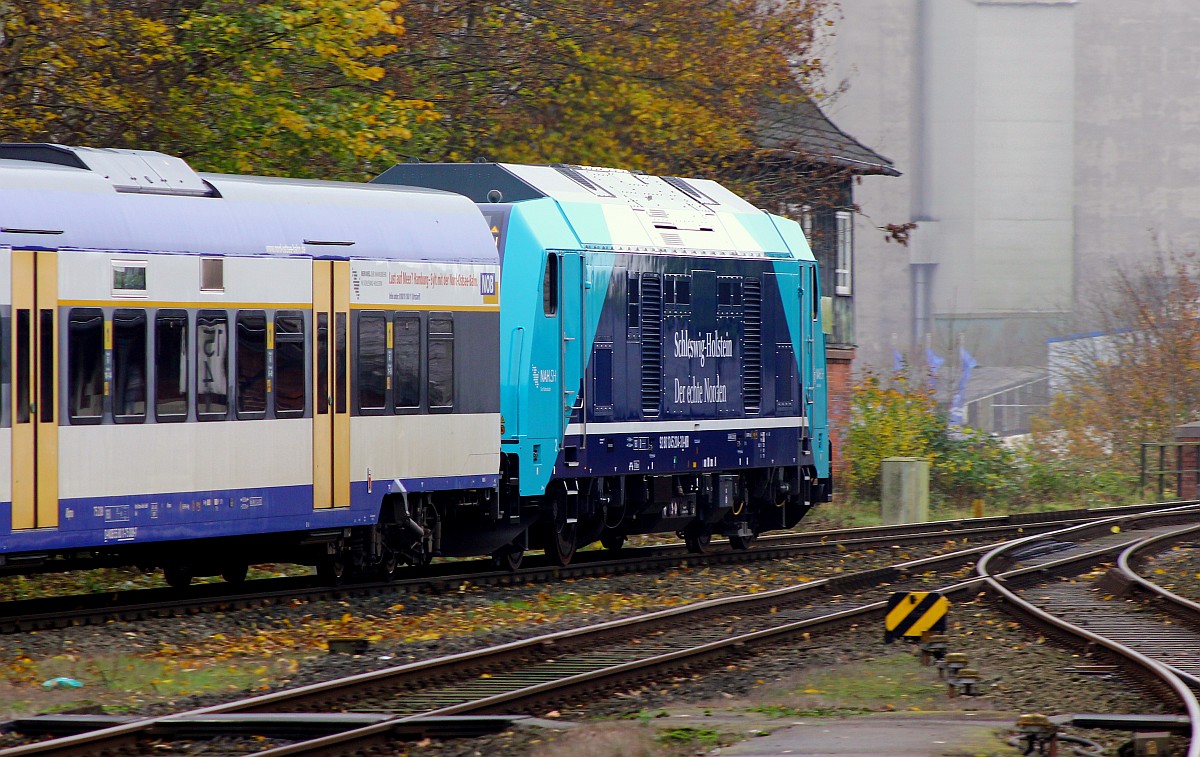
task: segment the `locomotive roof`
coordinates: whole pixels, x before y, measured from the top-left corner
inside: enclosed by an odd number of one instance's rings
[[[373,183],[399,184],[458,192],[481,204],[518,203],[548,198],[557,202],[583,246],[602,249],[654,249],[666,252],[719,251],[812,259],[806,244],[796,245],[794,234],[782,230],[778,223],[793,224],[758,208],[711,180],[656,176],[620,169],[559,165],[526,165],[493,163],[443,164],[399,163],[374,179]]]
[[[475,206],[460,195],[434,190],[339,182],[196,173],[181,159],[150,151],[107,150],[46,145],[0,145],[0,245],[60,249],[69,248],[241,255],[298,255],[322,257],[495,263],[497,256],[494,240]]]

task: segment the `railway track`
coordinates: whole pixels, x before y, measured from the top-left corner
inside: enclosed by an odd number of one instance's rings
[[[232,733],[266,735],[287,742],[258,753],[265,755],[340,754],[419,735],[493,728],[506,720],[478,716],[492,713],[538,711],[663,674],[710,670],[718,659],[745,654],[746,649],[806,634],[813,636],[850,624],[877,621],[886,611],[886,595],[901,589],[937,589],[952,597],[973,596],[986,586],[1011,611],[1036,618],[1054,637],[1099,648],[1153,676],[1151,687],[1160,697],[1173,698],[1199,723],[1200,715],[1188,683],[1172,667],[1141,652],[1119,652],[1115,642],[1085,630],[1083,636],[1042,608],[1017,609],[1028,604],[1020,595],[1046,596],[1045,578],[1083,573],[1152,537],[1160,549],[1195,532],[1200,510],[1194,505],[1152,515],[1123,514],[1041,535],[1027,536],[997,548],[989,545],[758,594],[718,599],[460,654],[409,664],[164,717],[136,719],[95,716],[41,716],[16,723],[21,732],[61,735],[48,741],[0,751],[4,757],[52,754],[138,753],[139,744]],[[935,587],[930,581],[977,565],[980,576]],[[1122,585],[1151,593],[1137,579]],[[1132,552],[1120,562],[1137,561]]]
[[[986,581],[989,595],[1003,604],[1004,610],[1064,645],[1081,649],[1093,657],[1106,658],[1136,672],[1136,680],[1148,691],[1187,715],[1189,743],[1186,757],[1200,757],[1200,699],[1200,668],[1194,653],[1200,646],[1200,605],[1171,593],[1137,573],[1136,567],[1150,555],[1168,549],[1172,544],[1196,538],[1200,525],[1172,523],[1170,518],[1149,516],[1138,521],[1139,531],[1131,533],[1114,526],[1106,533],[1095,525],[1077,527],[1056,535],[1056,542],[1048,544],[1031,537],[998,547],[981,559],[976,571]]]
[[[196,585],[182,591],[168,588],[107,592],[13,601],[0,603],[0,634],[208,612],[219,612],[291,602],[343,598],[389,592],[440,592],[468,581],[480,586],[553,581],[566,578],[619,574],[678,565],[683,559],[692,564],[718,564],[759,561],[816,554],[839,549],[870,548],[882,543],[913,545],[937,543],[948,538],[1001,540],[1100,518],[1139,513],[1162,505],[1137,505],[1123,507],[1022,514],[893,526],[779,534],[759,538],[751,550],[733,551],[722,542],[712,544],[704,554],[690,554],[682,544],[628,548],[618,551],[586,551],[578,553],[575,563],[564,568],[535,561],[518,571],[497,570],[486,560],[439,563],[421,570],[402,571],[395,581],[325,586],[308,577],[255,580],[241,585],[219,584]]]
[[[1181,520],[1200,520],[1200,510],[1194,507],[1142,518],[1130,513],[1054,532],[1053,537],[1033,536],[1018,540],[1008,559],[1028,559],[1037,563],[937,587],[930,585],[931,578],[969,569],[978,561],[998,563],[1003,548],[985,546],[749,596],[724,598],[460,654],[367,673],[170,716],[133,721],[99,717],[39,718],[17,724],[31,731],[94,730],[1,752],[5,757],[38,754],[88,754],[107,749],[135,749],[139,739],[166,739],[199,732],[267,733],[292,742],[260,753],[267,755],[343,753],[404,737],[421,725],[459,716],[506,711],[530,711],[550,703],[556,705],[670,671],[706,671],[721,657],[742,655],[748,647],[879,619],[886,610],[886,594],[907,588],[937,588],[951,596],[974,595],[987,581],[1009,583],[1061,563],[1078,567],[1084,563],[1075,552],[1106,560],[1132,540],[1108,538],[1114,525],[1122,535],[1134,524],[1161,529]],[[334,732],[312,737],[315,722]]]

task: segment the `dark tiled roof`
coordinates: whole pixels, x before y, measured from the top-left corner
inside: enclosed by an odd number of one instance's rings
[[[760,109],[757,139],[760,148],[796,153],[811,160],[849,167],[854,173],[899,176],[900,172],[894,168],[892,161],[864,145],[838,128],[810,98],[799,98],[788,103],[768,102]]]

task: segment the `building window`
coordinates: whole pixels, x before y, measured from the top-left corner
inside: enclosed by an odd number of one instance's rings
[[[844,210],[836,213],[837,227],[836,245],[837,255],[835,270],[835,294],[847,296],[852,294],[853,214]]]
[[[799,218],[803,234],[811,246],[812,242],[813,228],[813,212],[811,206],[805,205],[799,209]]]

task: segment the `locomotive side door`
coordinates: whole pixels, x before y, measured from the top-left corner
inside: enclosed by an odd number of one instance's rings
[[[569,421],[575,410],[582,408],[584,399],[584,347],[586,314],[584,310],[586,281],[583,272],[583,255],[577,251],[559,252],[559,303],[558,314],[560,334],[560,350],[559,373],[561,379],[564,425]],[[585,419],[587,413],[583,413],[580,419]]]
[[[58,284],[57,251],[12,250],[11,254],[12,316],[9,360],[12,367],[11,413],[12,423],[12,520],[13,530],[58,527],[58,367],[57,334]],[[111,325],[105,323],[105,349],[111,348]]]
[[[313,260],[313,369],[313,502],[315,509],[350,506],[350,422],[349,403],[350,369],[348,357],[349,336],[349,261]]]

